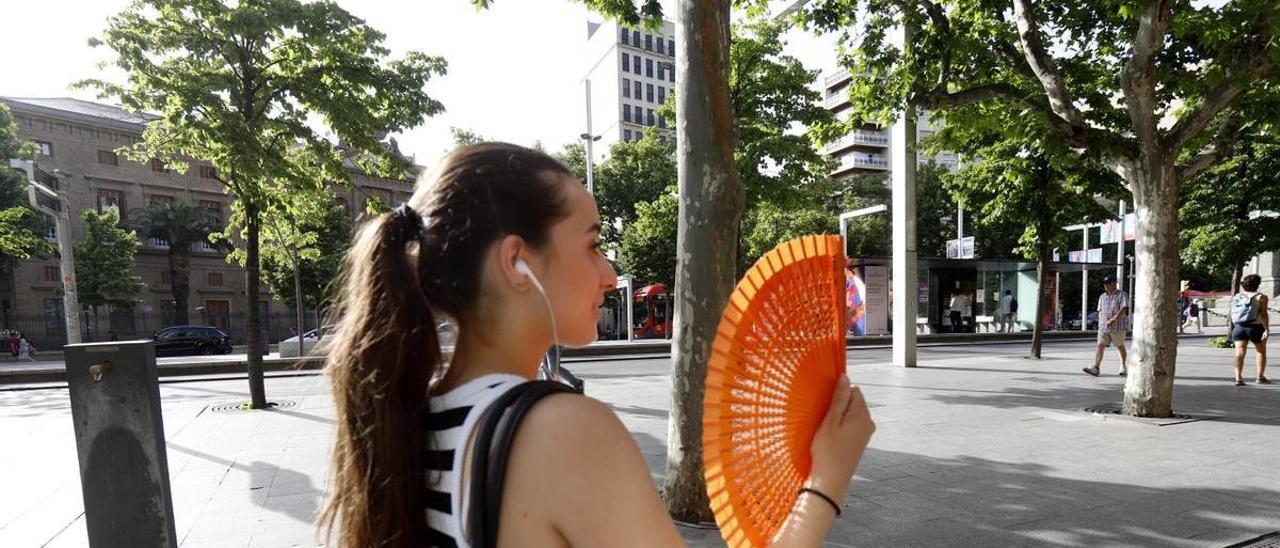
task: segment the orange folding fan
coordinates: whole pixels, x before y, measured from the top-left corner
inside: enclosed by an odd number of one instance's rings
[[[704,404],[703,453],[708,494],[720,532],[729,546],[764,546],[786,520],[811,469],[811,441],[830,404],[836,380],[845,376],[845,282],[842,243],[840,236],[806,236],[783,243],[763,256],[738,283],[721,318],[708,366]]]

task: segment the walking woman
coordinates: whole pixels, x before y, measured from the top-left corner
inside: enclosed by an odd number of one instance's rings
[[[1258,274],[1248,274],[1241,279],[1241,291],[1232,297],[1231,306],[1231,319],[1232,325],[1230,337],[1236,348],[1234,363],[1235,382],[1236,386],[1244,386],[1243,366],[1248,344],[1253,343],[1256,355],[1256,383],[1267,384],[1271,382],[1265,377],[1266,359],[1266,342],[1269,337],[1269,329],[1268,296],[1257,291],[1262,280]]]
[[[335,546],[469,546],[466,455],[478,416],[501,394],[535,378],[540,360],[551,345],[581,346],[597,338],[597,311],[617,277],[600,250],[601,221],[592,197],[565,167],[543,153],[510,144],[484,143],[459,149],[444,158],[434,173],[421,179],[409,203],[362,226],[347,257],[337,327],[327,365],[335,401],[337,431],[331,469],[330,496],[320,518],[321,530]],[[664,509],[642,455],[626,428],[605,404],[580,394],[556,393],[541,400],[528,413],[514,438],[501,495],[498,546],[671,546],[684,544]],[[773,542],[779,546],[820,546],[838,512],[834,501],[842,501],[874,426],[859,390],[842,379],[827,417],[812,443],[813,469],[803,494],[798,494],[792,513]],[[459,327],[453,360],[443,365],[434,325],[443,316]]]

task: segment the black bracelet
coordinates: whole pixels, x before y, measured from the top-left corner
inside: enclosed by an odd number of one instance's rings
[[[836,517],[840,517],[842,513],[838,504],[831,498],[822,492],[809,488],[801,488],[798,494],[809,493],[814,494],[829,504],[834,510],[836,514]]]

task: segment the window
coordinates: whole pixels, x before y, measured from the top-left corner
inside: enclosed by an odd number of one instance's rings
[[[207,272],[207,282],[209,286],[223,286],[223,273],[219,272]]]
[[[108,209],[115,208],[119,214],[126,211],[124,200],[124,194],[122,191],[107,189],[99,189],[97,199],[98,212],[103,213]]]
[[[652,109],[648,109],[646,119],[647,125],[651,126],[655,124],[654,112]]]
[[[662,37],[658,37],[656,45],[657,52],[660,54],[666,54],[665,47],[665,41]]]
[[[118,157],[116,153],[106,150],[99,150],[97,153],[97,162],[100,164],[112,166],[118,166]]]
[[[660,80],[665,80],[664,69],[666,64],[659,62],[657,69],[657,78]]]
[[[623,139],[624,141],[628,141],[632,140],[632,131],[630,130],[623,130]]]
[[[646,72],[646,76],[653,77],[653,59],[645,59]]]
[[[45,330],[47,335],[60,335],[65,333],[64,313],[63,302],[61,298],[55,299],[44,299],[44,312]]]
[[[646,101],[652,103],[654,100],[654,88],[653,84],[646,84]]]
[[[621,55],[621,60],[622,70],[625,72],[629,72],[630,64],[630,55],[624,51]]]
[[[635,99],[639,100],[642,95],[642,83],[638,80],[633,82],[634,90],[633,94]]]
[[[623,89],[623,94],[624,98],[631,98],[631,80],[624,78],[622,87]]]
[[[662,86],[658,86],[657,90],[658,92],[657,96],[659,104],[664,104],[666,101],[666,89]]]
[[[33,142],[36,144],[39,150],[39,154],[42,156],[53,156],[53,147],[51,143],[46,141],[34,140]]]
[[[151,195],[150,200],[150,205],[160,205],[171,206],[174,202],[174,197],[165,195]]]
[[[666,129],[667,127],[665,120],[665,118],[661,116],[660,115],[657,119],[658,127],[662,129]]]
[[[641,35],[639,30],[632,30],[632,46],[639,47],[641,43]]]
[[[53,266],[45,265],[42,270],[42,281],[49,282],[57,282],[61,279],[59,266]]]
[[[641,59],[638,55],[632,57],[633,64],[633,68],[632,72],[637,75],[641,74]]]
[[[157,158],[150,159],[150,165],[151,171],[155,172],[164,173],[169,173],[172,171],[166,167],[163,161]]]
[[[624,45],[629,45],[629,38],[630,32],[626,29],[621,29],[621,43]]]
[[[217,177],[217,171],[215,167],[211,166],[203,166],[203,165],[199,167],[199,177],[204,178],[212,179]]]
[[[222,202],[214,200],[199,200],[199,206],[215,214],[220,221],[222,218],[222,210],[223,206]]]
[[[623,104],[623,120],[627,122],[632,122],[632,115],[631,106],[627,104]]]
[[[674,83],[675,81],[675,72],[674,67],[673,65],[669,71],[668,69],[668,81]]]
[[[671,56],[673,56],[676,54],[676,50],[673,39],[669,39],[668,42],[668,51]]]
[[[644,49],[647,51],[653,51],[653,36],[647,32],[644,37],[645,38],[644,45]]]
[[[226,300],[206,300],[204,304],[204,310],[206,322],[208,324],[221,329],[225,332],[229,329],[230,301]]]

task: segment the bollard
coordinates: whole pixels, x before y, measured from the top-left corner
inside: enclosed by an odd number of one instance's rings
[[[152,547],[177,547],[153,341],[148,340],[65,345],[66,376],[68,384],[78,452],[89,545],[94,548],[147,546]]]

